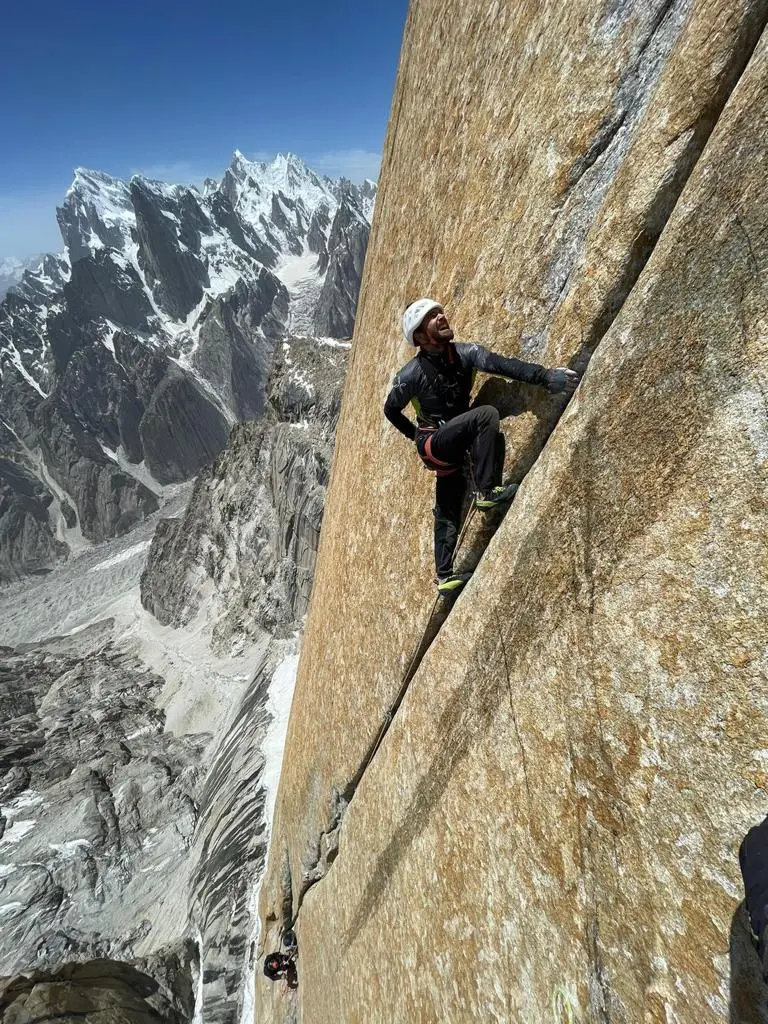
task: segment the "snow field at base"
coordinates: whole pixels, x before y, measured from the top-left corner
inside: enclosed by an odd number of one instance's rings
[[[264,871],[269,860],[272,825],[285,745],[288,724],[299,662],[299,650],[283,658],[273,673],[269,688],[267,705],[270,721],[262,746],[262,752],[265,762],[260,784],[266,792],[264,812],[267,838],[262,874],[255,882],[249,899],[248,910],[253,922],[253,929],[246,951],[243,973],[243,991],[240,1024],[253,1024],[255,1009],[255,972],[258,968],[258,963],[251,962],[250,950],[258,950],[260,934],[260,921],[258,913],[258,904]],[[298,633],[293,640],[298,645]]]
[[[265,764],[261,783],[266,790],[265,815],[270,834],[281,770],[286,736],[298,667],[299,655],[298,651],[283,659],[273,674],[270,686],[267,707],[271,720],[263,745]]]
[[[16,819],[6,828],[0,841],[0,845],[9,845],[20,841],[21,839],[32,831],[37,823],[37,819]]]
[[[30,817],[30,811],[35,808],[41,808],[44,804],[43,797],[32,790],[25,790],[10,801],[5,802],[2,807],[5,824],[2,836],[0,840],[0,846],[8,846],[17,843],[32,831],[37,823],[37,818]],[[0,908],[0,914],[8,912],[10,905],[2,904]]]
[[[312,277],[316,278],[320,276],[317,270],[318,255],[307,250],[302,256],[290,256],[280,261],[274,272],[290,292],[301,282]]]
[[[288,333],[299,336],[314,336],[314,314],[325,277],[317,269],[318,258],[316,254],[306,251],[301,257],[292,256],[283,260],[274,271],[288,290],[290,299],[290,308],[288,326]]]
[[[182,513],[192,489],[191,482],[167,489],[173,493],[166,496],[159,509],[125,536],[99,544],[83,540],[83,546],[49,573],[43,576],[29,578],[0,588],[0,621],[2,628],[3,643],[12,646],[25,643],[35,643],[53,635],[60,635],[82,628],[89,622],[105,618],[110,601],[120,598],[133,587],[137,588],[146,557],[146,550],[136,552],[118,561],[114,557],[151,539],[159,518],[172,518]],[[108,561],[112,563],[102,571],[92,573],[88,570]]]
[[[204,603],[198,616],[186,626],[178,628],[161,624],[142,607],[137,590],[126,596],[112,610],[119,628],[118,641],[137,654],[145,665],[164,678],[165,684],[158,702],[165,712],[165,730],[178,735],[206,732],[212,734],[211,749],[216,747],[220,739],[228,730],[244,695],[264,655],[267,639],[240,654],[217,655],[210,648],[210,635],[213,623],[207,615]]]
[[[203,1012],[204,998],[204,950],[202,934],[198,926],[196,929],[196,938],[198,954],[198,961],[196,967],[193,964],[193,980],[195,983],[195,1001],[193,1017],[191,1024],[204,1024]],[[247,1024],[253,1024],[251,1019]]]
[[[122,471],[131,476],[150,490],[158,497],[172,500],[179,491],[179,487],[184,488],[188,487],[188,483],[163,485],[152,474],[143,459],[139,464],[130,462],[123,447],[112,449],[103,442],[99,442],[101,449],[108,458],[117,464]],[[75,502],[69,501],[73,506]]]
[[[115,555],[110,558],[91,567],[88,571],[90,573],[99,572],[123,562],[148,550],[151,544],[151,540],[146,540],[134,545],[126,550]]]
[[[55,481],[46,464],[41,450],[38,449],[37,456],[33,463],[36,467],[36,471],[39,478],[53,494],[55,499],[48,508],[49,521],[53,527],[56,539],[68,545],[71,557],[76,556],[83,551],[90,548],[93,544],[83,534],[81,529],[79,515],[75,504],[60,485]],[[63,510],[64,502],[72,509],[75,519],[75,523],[73,527],[68,527]]]

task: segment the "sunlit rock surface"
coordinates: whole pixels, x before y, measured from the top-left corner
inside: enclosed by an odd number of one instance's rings
[[[295,914],[300,948],[300,987],[289,1000],[261,979],[257,1021],[635,1021],[766,1020],[766,1005],[739,910],[738,841],[768,809],[765,625],[768,612],[765,293],[768,144],[765,2],[682,2],[463,7],[447,0],[418,0],[410,9],[359,309],[261,906],[265,953]],[[443,300],[459,337],[544,363],[587,370],[581,388],[562,417],[562,401],[497,381],[480,392],[506,415],[507,472],[525,483],[471,581],[421,663],[384,742],[358,779],[426,624],[431,604],[431,479],[379,413],[393,372],[409,355],[394,331],[404,305],[418,293]]]

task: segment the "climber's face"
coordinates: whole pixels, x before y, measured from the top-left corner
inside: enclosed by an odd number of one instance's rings
[[[454,339],[454,333],[443,310],[439,309],[433,309],[426,315],[418,331],[414,333],[414,339],[418,344],[427,349],[440,349]]]

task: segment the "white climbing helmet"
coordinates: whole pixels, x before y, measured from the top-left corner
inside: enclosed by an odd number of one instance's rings
[[[420,298],[409,305],[405,311],[402,318],[402,326],[405,337],[411,345],[416,345],[413,339],[414,333],[421,325],[428,313],[435,309],[443,310],[442,304],[434,300],[427,298]]]

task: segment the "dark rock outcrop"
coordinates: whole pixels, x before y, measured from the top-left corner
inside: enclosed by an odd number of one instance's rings
[[[55,538],[49,518],[49,507],[54,499],[52,494],[35,475],[21,464],[0,456],[0,581],[5,582],[22,576],[46,571],[60,558],[66,556],[67,546]]]
[[[368,241],[370,227],[355,199],[349,192],[345,192],[332,224],[327,248],[328,256],[327,271],[315,314],[315,332],[320,336],[338,338],[350,338],[353,332],[358,295]]]
[[[135,211],[139,246],[139,261],[154,296],[159,306],[175,319],[182,319],[201,301],[203,290],[210,284],[206,266],[200,258],[200,232],[207,227],[197,205],[186,190],[180,187],[174,188],[172,197],[167,195],[165,189],[161,192],[150,183],[140,178],[133,178],[130,185],[132,205]]]
[[[130,462],[138,463],[145,457],[138,429],[145,409],[135,382],[140,373],[138,361],[123,361],[118,355],[121,337],[114,338],[115,356],[102,343],[79,349],[71,357],[59,383],[59,393],[82,425],[97,426],[99,439],[112,449],[123,447]]]
[[[327,268],[328,245],[327,238],[331,220],[327,206],[322,204],[311,216],[307,233],[307,244],[310,251],[317,254],[319,258],[318,266],[319,272],[324,273]]]
[[[258,417],[263,409],[266,380],[275,341],[281,335],[288,312],[288,293],[279,280],[263,267],[255,281],[248,284],[240,278],[233,288],[214,300],[201,321],[198,345],[192,356],[192,363],[202,376],[210,382],[239,420]],[[253,343],[258,331],[264,336],[261,344]]]
[[[199,610],[207,578],[214,584],[219,609],[215,639],[225,645],[234,637],[256,637],[262,629],[283,634],[306,612],[313,573],[346,357],[346,349],[293,338],[278,350],[268,389],[269,405],[261,420],[236,426],[225,451],[213,466],[200,474],[183,518],[163,521],[158,526],[141,583],[142,604],[164,624],[182,625],[190,621]]]
[[[107,318],[124,327],[144,332],[150,329],[150,319],[155,315],[136,268],[118,251],[104,248],[97,250],[93,256],[85,257],[73,263],[71,277],[64,287],[64,299],[70,315],[83,322]]]
[[[147,405],[139,427],[142,448],[149,468],[159,482],[165,484],[187,479],[215,458],[225,445],[229,430],[229,422],[190,374],[181,371],[176,364],[169,362]]]
[[[72,498],[77,508],[83,536],[96,542],[127,532],[136,522],[158,508],[157,498],[146,486],[122,470],[106,456],[93,436],[85,431],[72,412],[57,395],[41,403],[38,411],[39,439],[45,461],[53,478]]]
[[[136,965],[109,959],[100,959],[65,964],[49,970],[34,970],[6,979],[0,979],[0,1020],[6,1024],[43,1024],[50,1021],[82,1021],[86,1024],[184,1024],[189,1021],[194,1009],[190,964],[182,961],[177,953],[168,953],[165,973],[172,976],[172,989],[160,984],[157,979],[158,970],[151,975],[145,972],[155,967],[156,963]]]

